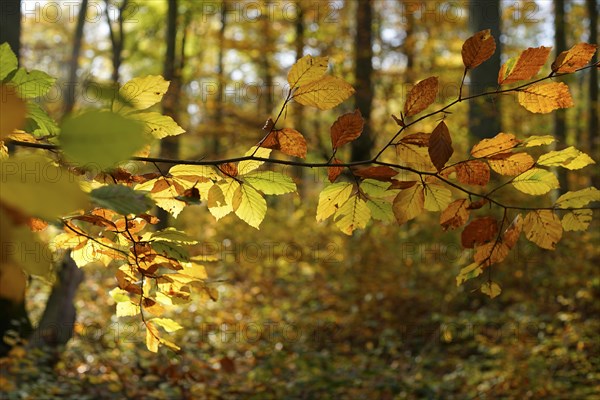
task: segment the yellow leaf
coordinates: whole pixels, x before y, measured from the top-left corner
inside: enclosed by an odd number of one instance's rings
[[[422,80],[413,87],[408,94],[404,107],[404,115],[407,117],[417,114],[429,107],[435,100],[438,90],[438,77],[429,77],[429,78]]]
[[[541,195],[546,193],[553,189],[556,189],[560,187],[558,180],[552,172],[538,168],[532,168],[518,176],[512,181],[513,186],[521,192],[532,195]]]
[[[483,283],[480,289],[482,293],[487,295],[492,299],[496,297],[501,294],[501,289],[500,285],[495,282],[490,281],[488,282]]]
[[[4,85],[0,85],[0,101],[2,102],[0,108],[0,139],[5,139],[7,136],[12,134],[14,130],[21,129],[24,125],[27,111],[26,104],[22,99],[18,97],[14,88]]]
[[[334,220],[339,229],[344,233],[350,236],[355,229],[364,229],[371,218],[371,212],[366,202],[357,195],[347,200],[335,213]]]
[[[211,187],[208,192],[207,201],[207,205],[210,213],[214,216],[217,221],[232,212],[233,208],[230,203],[226,202],[225,196],[221,187],[223,185],[227,185],[228,187],[232,184],[222,183],[220,184],[216,184]],[[236,190],[239,183],[234,180],[230,180],[230,182],[235,182]]]
[[[148,322],[145,324],[146,328],[146,345],[149,351],[156,353],[158,350],[159,344],[160,342],[158,329],[156,327],[152,322]]]
[[[500,242],[493,241],[493,242],[486,243],[475,247],[474,257],[474,261],[478,263],[483,266],[489,266],[492,264],[500,263],[507,257],[509,253],[509,249],[504,243]]]
[[[340,104],[351,96],[355,91],[353,87],[341,78],[327,75],[318,80],[298,88],[293,95],[293,99],[303,105],[316,107],[322,110],[328,110],[333,108]]]
[[[527,153],[517,153],[498,157],[488,159],[489,166],[496,172],[502,175],[511,176],[516,176],[530,169],[535,163],[534,159]]]
[[[288,73],[288,82],[291,89],[311,83],[321,78],[326,73],[328,66],[328,57],[314,57],[310,55],[306,55],[297,61],[292,67]]]
[[[424,186],[424,207],[426,210],[435,212],[444,210],[450,203],[452,195],[449,189],[439,184],[429,183]]]
[[[578,150],[572,146],[562,150],[549,152],[539,157],[537,164],[545,166],[558,166],[572,170],[580,169],[591,164],[595,164],[594,160],[586,154]]]
[[[463,62],[466,68],[471,69],[477,67],[492,56],[496,49],[496,44],[494,38],[491,34],[490,28],[476,33],[468,39],[463,44],[461,53]]]
[[[485,158],[501,154],[517,146],[521,142],[513,134],[505,133],[498,133],[495,137],[488,139],[484,139],[474,145],[471,151],[471,155],[476,158]]]
[[[258,160],[246,160],[244,161],[240,161],[238,165],[238,174],[243,175],[248,173],[260,167],[265,162]],[[253,154],[256,148],[255,157],[264,158],[269,158],[271,151],[271,149],[260,147],[257,148],[254,146],[243,155],[245,156],[249,156]]]
[[[240,185],[236,190],[233,196],[232,205],[236,215],[251,226],[258,229],[265,216],[267,208],[267,205],[265,200],[259,192],[251,186],[247,185]]]
[[[414,218],[423,212],[425,199],[424,190],[422,185],[415,185],[407,189],[401,190],[399,194],[395,198],[393,202],[393,211],[397,221],[401,225]]]
[[[559,82],[553,82],[549,83],[540,83],[518,90],[518,101],[524,108],[533,113],[548,113],[558,109],[572,107],[574,104],[568,87],[565,83]]]
[[[587,230],[592,219],[593,210],[574,210],[564,215],[562,222],[562,226],[565,231],[582,231]]]
[[[140,308],[138,304],[134,304],[130,301],[126,301],[124,302],[118,302],[116,306],[116,313],[117,317],[131,316],[135,316],[136,315],[140,312]]]
[[[436,171],[437,169],[433,164],[429,155],[428,148],[400,141],[396,146],[396,152],[399,162],[401,165],[417,169],[423,171]]]
[[[167,332],[171,333],[183,328],[180,324],[173,320],[168,318],[154,318],[150,320],[152,323],[161,327]]]
[[[451,229],[455,229],[465,224],[469,217],[470,212],[467,208],[470,202],[466,199],[459,199],[449,204],[446,208],[440,215],[440,224],[444,230]]]
[[[211,179],[215,180],[220,177],[212,166],[192,165],[179,164],[181,165],[176,165],[170,168],[169,173],[171,175],[178,178],[195,181],[198,180]]]
[[[157,206],[168,212],[176,218],[185,207],[186,203],[175,198],[176,197],[181,195],[173,183],[174,180],[162,178],[158,178],[136,185],[134,189],[149,192],[149,196],[154,200]],[[162,180],[166,180],[167,184],[158,184]],[[160,185],[160,190],[155,190],[155,185]]]
[[[339,206],[346,202],[352,193],[353,187],[352,183],[342,182],[329,185],[322,190],[319,196],[316,218],[317,222],[323,221],[336,212]]]
[[[161,101],[162,98],[169,88],[169,82],[165,80],[162,76],[151,76],[134,78],[126,83],[119,91],[120,96],[128,102],[132,106],[134,110],[143,110]],[[126,113],[133,111],[130,107],[115,100],[113,111]]]
[[[463,268],[462,268],[456,278],[457,287],[466,281],[474,278],[478,276],[483,272],[483,266],[479,263],[475,262]]]
[[[536,135],[526,138],[523,142],[526,148],[527,147],[533,147],[537,146],[546,145],[553,143],[555,140],[554,136],[549,135],[535,136]]]
[[[574,72],[578,69],[583,67],[588,63],[589,63],[596,51],[597,45],[585,43],[578,43],[568,50],[561,52],[552,65],[552,70],[556,73],[570,73]]]
[[[531,79],[537,74],[548,58],[551,48],[542,46],[538,48],[529,48],[523,51],[519,56],[509,59],[500,69],[498,77],[498,84],[508,84],[523,80]]]
[[[600,191],[594,187],[590,187],[577,191],[572,191],[565,193],[559,197],[556,201],[556,206],[560,208],[577,208],[586,206],[588,203],[600,201]]]
[[[145,112],[143,113],[133,113],[128,115],[131,119],[140,121],[144,123],[144,131],[148,134],[153,136],[154,138],[161,139],[168,136],[173,136],[180,135],[186,131],[181,127],[170,117],[166,115],[163,115],[157,112]]]
[[[562,225],[560,220],[556,214],[550,210],[536,210],[528,213],[524,220],[523,229],[528,240],[532,241],[540,247],[545,249],[554,250],[556,245],[562,236]]]

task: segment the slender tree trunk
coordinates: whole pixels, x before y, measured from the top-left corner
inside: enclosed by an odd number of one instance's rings
[[[264,112],[268,117],[273,111],[274,104],[273,93],[273,75],[271,69],[271,64],[270,60],[273,52],[271,51],[274,41],[272,40],[271,27],[271,21],[269,21],[269,15],[265,13],[261,15],[261,35],[264,39],[263,46],[263,51],[261,51],[260,60],[260,65],[262,70],[263,76],[264,89],[261,94],[261,98],[264,98]],[[268,10],[271,6],[271,2],[267,0],[266,5]]]
[[[177,39],[178,0],[167,0],[168,2],[166,43],[167,47],[166,52],[163,73],[165,80],[170,81],[170,86],[162,101],[162,110],[164,115],[168,115],[176,121],[178,120],[177,111],[179,103],[180,88],[181,84],[177,63],[176,51]],[[166,137],[161,140],[160,157],[167,158],[179,158],[179,149],[180,151],[179,137]],[[158,226],[159,230],[168,227],[169,213],[159,207],[158,216],[160,220]],[[164,165],[160,165],[164,172],[170,166]]]
[[[600,144],[599,107],[600,105],[598,95],[599,89],[598,68],[591,68],[589,72],[589,103],[588,118],[589,146],[591,154],[595,160],[600,160]],[[589,42],[598,44],[598,4],[596,0],[586,0],[590,25],[590,35]],[[600,173],[597,172],[592,178],[593,185],[600,188]],[[596,63],[599,59],[597,52],[592,59],[592,63]]]
[[[496,51],[490,59],[469,72],[469,94],[475,94],[490,90],[494,90],[497,86],[497,78],[500,67],[501,46],[500,39],[501,29],[500,0],[469,0],[470,26],[472,32],[476,32],[490,28],[497,45]],[[501,116],[499,108],[499,102],[495,99],[486,96],[469,101],[469,130],[473,139],[477,140],[494,136],[501,131]]]
[[[220,10],[220,19],[221,25],[219,30],[218,39],[219,47],[217,65],[217,92],[216,105],[214,113],[215,126],[220,128],[223,126],[224,118],[224,93],[225,79],[224,64],[225,42],[225,35],[227,24],[227,2],[222,0]],[[212,140],[213,140],[212,151],[215,156],[220,153],[220,137],[218,133],[214,133]],[[218,132],[219,128],[214,131]]]
[[[301,0],[296,0],[296,8],[297,12],[295,24],[295,53],[296,61],[303,57],[305,36],[304,38],[305,26],[304,21],[303,6]],[[303,106],[297,103],[293,103],[294,127],[297,130],[303,133],[303,119],[304,115],[303,110]],[[304,192],[304,169],[299,166],[293,166],[293,173],[297,180],[298,193],[301,197]]]
[[[372,61],[373,53],[372,45],[373,27],[373,0],[356,1],[357,8],[355,24],[356,30],[354,41],[355,88],[356,89],[355,100],[355,105],[360,111],[365,121],[364,130],[360,137],[352,143],[352,161],[356,161],[367,160],[371,158],[371,154],[374,144],[371,131],[371,122],[370,118],[374,93],[373,82],[372,83],[373,67]]]
[[[554,0],[554,11],[555,47],[554,45],[555,57],[567,48],[566,42],[565,25],[565,0]],[[559,109],[554,112],[554,135],[557,141],[556,149],[566,148],[567,136],[566,109]],[[567,173],[564,168],[559,168],[555,171],[557,172],[560,185],[559,191],[562,193],[568,191],[568,178]]]
[[[20,49],[21,19],[20,0],[2,0],[0,7],[0,43],[8,42],[13,51],[19,59]]]
[[[64,105],[64,115],[68,114],[73,110],[76,100],[77,76],[77,72],[79,65],[79,59],[83,36],[83,32],[88,4],[88,0],[82,0],[80,7],[74,38],[71,57],[69,65],[69,72],[64,94],[65,98]]]
[[[117,22],[117,28],[115,32],[110,16],[111,5],[109,0],[105,0],[105,12],[108,24],[110,38],[113,49],[113,65],[112,80],[116,85],[119,81],[119,70],[122,63],[122,53],[124,46],[125,36],[123,28],[124,17],[124,13],[127,8],[129,0],[124,0],[119,8],[119,12]]]

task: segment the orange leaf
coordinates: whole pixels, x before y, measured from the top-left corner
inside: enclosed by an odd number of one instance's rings
[[[568,86],[562,82],[552,82],[550,83],[538,84],[519,90],[518,95],[518,101],[524,108],[533,113],[548,113],[561,108],[568,108],[574,105]]]
[[[570,49],[562,52],[559,55],[552,65],[552,70],[556,73],[571,73],[584,66],[589,63],[596,51],[597,46],[594,44],[582,43],[578,43]]]
[[[284,128],[277,131],[277,137],[280,149],[283,153],[301,158],[305,158],[307,153],[307,146],[306,141],[302,134],[296,130],[291,128]]]
[[[530,169],[535,163],[534,159],[527,153],[516,153],[514,154],[505,154],[497,156],[488,160],[490,167],[496,172],[502,175],[511,176],[516,176]]]
[[[480,245],[475,248],[474,257],[474,261],[484,266],[488,266],[494,263],[498,263],[504,260],[509,254],[509,250],[507,246],[502,243],[498,242],[491,242]]]
[[[18,96],[14,88],[4,85],[0,85],[0,93],[2,105],[0,108],[0,140],[12,134],[15,129],[20,129],[24,126],[27,112],[26,103],[20,98]]]
[[[499,72],[498,79],[498,84],[508,84],[523,80],[531,79],[537,74],[546,61],[552,48],[542,46],[537,48],[529,48],[525,50],[517,57],[511,58],[504,64],[502,66]]]
[[[478,160],[472,160],[460,163],[455,166],[458,181],[464,184],[484,186],[487,184],[490,178],[490,171],[489,167],[485,162]]]
[[[464,248],[472,248],[477,244],[483,244],[489,242],[495,238],[498,231],[498,223],[493,217],[482,217],[472,221],[466,226],[461,235],[461,243]]]
[[[331,128],[331,139],[333,148],[335,149],[358,138],[362,133],[364,125],[364,121],[361,115],[360,110],[356,109],[353,113],[348,113],[341,116],[335,121]]]
[[[438,171],[441,171],[453,153],[452,142],[448,129],[445,123],[442,120],[433,131],[429,140],[429,155],[433,163],[436,167]]]
[[[467,207],[468,210],[474,210],[482,208],[482,207],[488,203],[488,200],[484,198],[481,199],[470,203]]]
[[[440,217],[440,223],[444,230],[457,228],[461,226],[468,220],[469,216],[469,211],[467,207],[470,202],[466,199],[460,199],[452,202],[448,206],[445,210],[441,212]]]
[[[421,147],[428,147],[431,134],[426,133],[422,132],[417,132],[419,133],[410,134],[405,136],[400,139],[400,142],[415,145]]]
[[[404,115],[407,117],[417,114],[424,110],[434,102],[438,91],[438,77],[429,77],[429,78],[422,80],[413,87],[408,94],[404,107]]]
[[[238,169],[236,164],[230,163],[227,163],[220,165],[219,168],[225,175],[232,177],[236,177],[238,174]]]
[[[360,169],[353,171],[353,174],[362,178],[366,179],[368,178],[383,181],[390,181],[392,177],[396,176],[399,172],[387,166],[374,166]]]
[[[521,142],[512,134],[501,133],[490,139],[484,139],[472,147],[471,155],[476,158],[481,158],[499,155],[504,152],[517,146]]]
[[[494,38],[491,34],[491,30],[487,29],[476,33],[464,42],[461,53],[463,61],[466,68],[471,69],[477,67],[492,56],[496,49],[496,44]]]
[[[328,178],[331,183],[333,183],[342,172],[344,168],[345,167],[330,166],[332,167],[328,167]],[[333,164],[341,164],[341,161],[336,158],[335,157],[332,161]]]
[[[523,226],[523,220],[520,213],[518,214],[513,221],[509,227],[507,228],[502,237],[502,242],[509,248],[507,249],[512,249],[517,242],[522,230]]]

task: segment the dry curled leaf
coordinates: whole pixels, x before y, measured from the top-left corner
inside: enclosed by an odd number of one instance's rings
[[[597,45],[585,43],[578,43],[568,50],[561,52],[552,65],[552,71],[556,73],[572,73],[583,67],[590,62],[596,51]]]
[[[492,56],[496,49],[496,44],[489,28],[478,32],[465,41],[462,47],[461,56],[462,54],[463,63],[467,69],[471,69],[477,67]]]
[[[438,91],[438,77],[429,77],[416,84],[409,92],[404,107],[404,114],[406,117],[415,115],[424,110],[434,102]]]

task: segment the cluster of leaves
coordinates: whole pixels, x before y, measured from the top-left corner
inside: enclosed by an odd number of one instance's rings
[[[552,77],[584,69],[596,50],[594,45],[580,44],[558,56],[549,75],[515,87],[462,97],[462,84],[468,72],[485,61],[495,50],[495,40],[487,30],[470,37],[463,46],[464,75],[458,99],[437,110],[416,118],[436,101],[439,82],[435,76],[423,80],[411,88],[399,117],[393,116],[400,128],[372,159],[349,163],[336,158],[338,148],[360,137],[365,123],[359,110],[340,116],[331,127],[332,154],[327,162],[311,163],[269,158],[273,149],[297,158],[306,158],[307,144],[302,134],[293,128],[278,128],[279,119],[292,101],[324,110],[336,107],[355,92],[345,80],[327,74],[328,58],[305,56],[288,73],[289,92],[277,117],[266,122],[263,138],[242,157],[212,161],[168,160],[148,157],[151,140],[184,132],[170,117],[146,110],[160,101],[170,85],[160,76],[137,77],[109,94],[104,109],[87,110],[65,120],[59,134],[39,139],[18,121],[2,129],[2,139],[8,138],[18,145],[60,151],[57,161],[40,155],[18,156],[2,161],[3,192],[0,196],[3,212],[10,215],[14,225],[2,224],[12,238],[24,220],[39,229],[45,229],[44,221],[60,221],[64,230],[52,242],[53,249],[69,249],[80,267],[93,260],[116,266],[119,287],[111,292],[118,304],[117,316],[141,315],[147,331],[146,346],[154,352],[161,343],[177,351],[177,345],[163,338],[157,327],[170,332],[180,328],[176,322],[162,317],[167,306],[191,300],[192,288],[214,300],[215,294],[208,285],[201,258],[190,257],[185,247],[196,243],[184,233],[171,229],[154,232],[147,228],[158,221],[147,212],[156,204],[176,217],[185,207],[205,202],[210,213],[218,220],[231,213],[258,230],[268,208],[264,195],[280,195],[297,191],[294,181],[283,173],[258,169],[266,163],[327,168],[330,183],[320,191],[316,221],[332,219],[340,230],[349,235],[374,220],[404,224],[426,211],[439,212],[442,229],[462,228],[462,246],[473,251],[474,262],[462,270],[457,278],[458,285],[481,274],[483,270],[504,260],[524,230],[526,238],[544,249],[554,249],[564,230],[586,230],[593,215],[589,203],[600,200],[600,191],[594,188],[565,193],[550,207],[529,208],[500,202],[493,194],[509,185],[528,195],[543,195],[560,186],[551,168],[581,169],[595,161],[575,148],[546,152],[536,160],[530,149],[553,143],[552,136],[535,136],[523,140],[510,133],[499,133],[474,145],[467,159],[449,162],[454,152],[450,130],[443,119],[432,132],[410,132],[411,128],[422,120],[443,113],[458,102],[482,96],[513,92],[528,111],[543,113],[573,105],[565,83],[539,83]],[[542,47],[526,50],[503,66],[497,78],[500,86],[535,78],[551,51]],[[168,172],[135,174],[128,161],[174,163]],[[489,278],[480,289],[491,297],[498,296],[501,287]],[[502,217],[476,215],[486,204],[503,210]],[[53,169],[60,178],[57,182],[45,172],[31,178],[21,171]],[[506,181],[487,191],[493,172]],[[37,275],[48,270],[42,264],[23,268]],[[13,87],[17,73],[6,73],[6,87]],[[36,201],[41,197],[49,199],[46,204]],[[146,320],[145,312],[156,316]],[[9,53],[10,49],[3,45],[2,52]],[[23,97],[17,94],[15,104]]]

